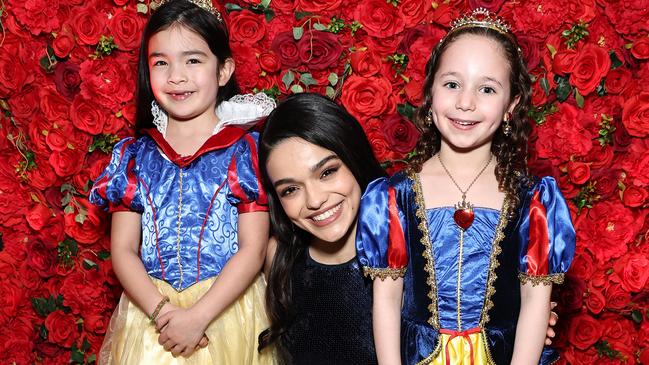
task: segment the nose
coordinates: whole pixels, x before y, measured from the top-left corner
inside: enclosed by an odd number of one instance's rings
[[[312,186],[305,187],[305,192],[306,202],[305,202],[308,209],[315,210],[320,209],[327,200],[327,193],[320,189],[316,186],[310,185]]]
[[[181,65],[171,65],[169,69],[169,71],[168,82],[172,84],[178,84],[187,81],[187,79],[184,67]]]
[[[465,89],[460,92],[457,97],[456,104],[456,108],[463,111],[471,111],[475,109],[475,104],[474,95],[471,90],[465,88]]]

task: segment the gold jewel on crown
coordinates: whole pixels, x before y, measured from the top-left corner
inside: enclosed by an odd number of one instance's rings
[[[222,17],[220,13],[213,5],[211,0],[188,0],[188,1],[197,6],[211,13],[216,16],[219,22],[223,22]],[[169,2],[174,1],[172,0],[161,0],[158,2],[158,6],[161,6]]]
[[[511,27],[501,18],[491,14],[486,8],[476,8],[470,14],[466,14],[460,18],[453,21],[452,20],[450,33],[457,30],[465,28],[476,27],[487,28],[492,29],[504,35],[510,35],[509,31]]]

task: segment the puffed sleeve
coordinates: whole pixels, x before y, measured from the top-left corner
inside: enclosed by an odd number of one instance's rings
[[[240,144],[231,159],[228,169],[228,183],[231,193],[228,197],[229,202],[236,206],[239,213],[253,212],[258,211],[268,211],[268,205],[266,193],[262,186],[258,164],[257,147],[258,133],[254,132],[246,133],[242,138],[243,142]]]
[[[404,231],[404,217],[397,204],[395,190],[388,182],[387,178],[380,178],[370,183],[362,197],[359,211],[356,241],[357,254],[365,275],[373,279],[377,277],[383,280],[387,277],[396,279],[405,275],[408,259]]]
[[[137,141],[133,138],[126,138],[115,144],[109,164],[95,182],[91,190],[89,197],[90,202],[101,207],[110,212],[127,210],[141,212],[143,211],[143,206],[138,194],[136,194],[139,182],[135,172],[136,168]]]
[[[548,285],[552,283],[559,284],[563,282],[564,274],[568,269],[574,256],[576,237],[569,210],[556,182],[552,177],[544,177],[530,193],[529,204],[522,212],[522,223],[519,230],[519,277],[522,283],[530,282],[534,285],[541,283]]]

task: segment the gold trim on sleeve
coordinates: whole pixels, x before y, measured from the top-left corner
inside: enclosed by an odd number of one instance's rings
[[[545,286],[556,284],[562,284],[564,281],[564,273],[558,273],[546,275],[531,275],[520,273],[518,275],[521,284],[531,283],[533,287],[541,284]]]
[[[377,278],[381,279],[382,281],[389,277],[395,280],[404,277],[405,273],[406,273],[407,267],[397,268],[376,268],[365,266],[363,266],[363,272],[365,276],[370,278],[373,280]]]
[[[422,236],[420,241],[424,247],[423,253],[426,263],[424,268],[428,275],[426,282],[430,288],[428,295],[430,301],[428,308],[431,315],[428,322],[433,328],[440,329],[438,310],[436,281],[434,259],[432,253],[432,245],[430,241],[427,218],[426,217],[422,186],[418,174],[410,171],[409,178],[413,181],[412,186],[415,196],[415,202],[417,206],[416,211],[416,215],[419,221],[418,228]]]

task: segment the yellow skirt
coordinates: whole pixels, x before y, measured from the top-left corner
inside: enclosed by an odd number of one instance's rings
[[[431,362],[421,362],[426,364],[435,365],[484,365],[493,363],[490,359],[483,332],[476,328],[465,332],[447,331],[449,332],[440,334],[438,351]]]
[[[265,284],[260,274],[251,285],[241,296],[214,320],[210,323],[205,333],[209,340],[208,346],[197,350],[188,358],[180,356],[175,358],[158,343],[158,334],[145,313],[140,308],[130,301],[127,295],[123,294],[110,322],[99,356],[99,365],[136,365],[140,364],[173,365],[203,365],[207,364],[228,365],[250,365],[275,364],[274,354],[272,350],[266,348],[261,354],[257,352],[258,335],[269,326],[264,307],[264,296]],[[179,293],[166,282],[151,278],[161,294],[169,297],[172,304],[185,308],[192,306],[211,286],[215,278],[204,280]]]

